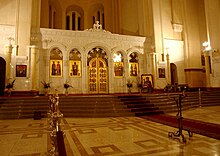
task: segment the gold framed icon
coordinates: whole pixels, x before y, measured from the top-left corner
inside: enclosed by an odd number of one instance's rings
[[[154,85],[153,78],[152,74],[143,74],[141,75],[141,79],[142,87],[146,86],[144,85],[146,84],[150,84],[153,88]]]
[[[63,64],[62,60],[50,60],[50,76],[53,77],[62,77],[63,66],[62,62]]]
[[[132,77],[137,77],[138,75],[138,63],[129,63],[129,73],[131,74],[128,74]]]
[[[27,65],[16,65],[16,77],[26,77],[27,73]]]
[[[69,63],[69,76],[72,77],[80,77],[81,75],[81,61],[70,60]]]
[[[124,67],[123,62],[115,62],[114,65],[114,76],[117,77],[123,77],[124,75]]]

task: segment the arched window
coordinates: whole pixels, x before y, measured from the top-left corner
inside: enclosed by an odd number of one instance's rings
[[[113,57],[114,65],[114,76],[116,77],[120,77],[124,76],[124,68],[123,57],[122,52],[117,52],[113,54],[115,55]]]
[[[56,20],[55,22],[56,16],[56,10],[54,6],[50,5],[49,8],[49,28],[53,29],[54,27],[55,29],[55,24]]]
[[[128,74],[132,77],[137,77],[138,75],[139,69],[138,60],[138,56],[136,52],[134,52],[130,54],[129,57],[129,73],[131,74]]]
[[[93,15],[92,17],[93,25],[96,21],[100,21],[99,22],[102,26],[103,30],[105,28],[105,24],[104,13],[104,7],[102,5],[98,5],[94,8],[97,8],[93,11]]]
[[[69,11],[66,16],[66,29],[69,30],[81,30],[82,25],[81,22],[81,18],[82,18],[80,14],[81,13],[79,13],[76,11]]]
[[[60,49],[56,48],[55,48],[51,50],[50,55],[50,76],[53,77],[62,77],[63,71],[62,73],[63,67],[63,55]]]
[[[80,77],[81,75],[81,53],[77,50],[79,49],[74,48],[76,49],[71,50],[69,54],[69,76],[72,77]]]

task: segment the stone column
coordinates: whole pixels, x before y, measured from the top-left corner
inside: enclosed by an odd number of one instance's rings
[[[205,60],[205,64],[206,78],[206,87],[209,88],[210,88],[210,64],[209,55],[209,51],[205,51],[204,54]]]
[[[153,76],[153,81],[154,85],[153,83],[154,87],[158,85],[155,84],[157,83],[156,80],[157,74],[156,76],[156,72],[155,65],[156,67],[155,62],[155,60],[156,56],[155,58],[156,53],[155,52],[151,52],[153,53],[150,53],[151,59],[151,67],[152,71],[151,72]]]
[[[166,56],[167,64],[167,83],[170,84],[171,84],[170,71],[170,63],[169,54],[167,52]]]
[[[31,61],[31,69],[30,67],[31,71],[31,75],[32,87],[31,91],[32,89],[33,91],[36,90],[36,56],[37,48],[34,44],[33,46],[30,46],[31,58],[30,57]]]
[[[9,45],[5,45],[6,60],[6,75],[5,79],[6,77],[6,83],[8,79],[11,78],[11,60],[12,50],[12,46],[10,43]]]

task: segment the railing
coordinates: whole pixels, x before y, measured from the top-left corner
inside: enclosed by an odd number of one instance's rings
[[[199,107],[201,107],[201,102],[202,100],[201,95],[201,91],[199,87]]]
[[[186,92],[190,89],[189,88],[188,84],[181,84],[171,85],[170,84],[166,85],[166,87],[164,89],[164,91],[168,93],[173,92]]]
[[[60,121],[63,116],[59,109],[59,97],[57,91],[56,92],[56,93],[52,95],[49,96],[49,109],[48,114],[50,126],[49,127],[50,133],[50,137],[52,146],[50,150],[48,152],[49,155],[56,156],[66,156],[66,152],[64,143],[64,139],[63,137],[64,135],[62,131],[61,132]]]

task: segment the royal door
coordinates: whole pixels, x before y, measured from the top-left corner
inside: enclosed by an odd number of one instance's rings
[[[91,93],[100,94],[104,93],[108,93],[108,69],[105,60],[101,58],[97,57],[92,59],[91,59],[89,63],[89,74],[88,80],[89,78],[89,92]]]

